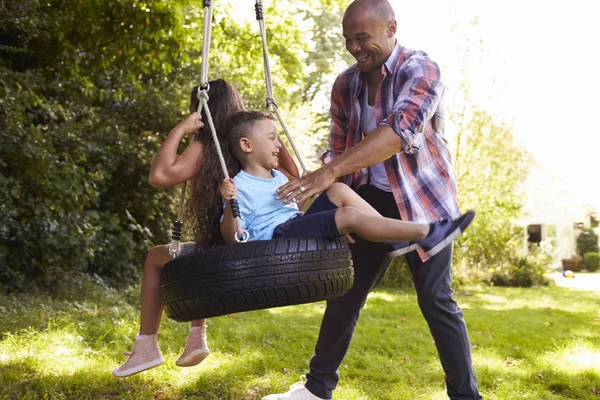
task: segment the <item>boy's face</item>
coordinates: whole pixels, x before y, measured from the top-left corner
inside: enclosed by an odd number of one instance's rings
[[[278,163],[278,156],[281,145],[276,124],[271,119],[264,119],[255,123],[250,130],[248,137],[250,144],[251,151],[248,156],[252,160],[267,169],[272,169],[277,167]]]

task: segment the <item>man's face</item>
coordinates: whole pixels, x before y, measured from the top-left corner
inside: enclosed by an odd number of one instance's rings
[[[370,72],[379,69],[388,58],[393,50],[396,27],[395,20],[387,23],[380,18],[368,12],[363,14],[356,12],[351,15],[346,15],[342,21],[343,29],[343,34],[346,41],[346,48],[353,57],[357,60],[357,64],[360,69],[365,72]]]

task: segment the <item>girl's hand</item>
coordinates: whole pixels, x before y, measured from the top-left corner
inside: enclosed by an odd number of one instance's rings
[[[180,129],[184,132],[185,135],[194,134],[198,133],[201,128],[204,127],[204,124],[198,115],[197,112],[193,112],[183,121],[178,125]]]
[[[221,185],[220,189],[220,193],[222,197],[225,201],[228,201],[237,196],[237,190],[234,183],[233,179],[229,178],[230,179],[224,179]]]

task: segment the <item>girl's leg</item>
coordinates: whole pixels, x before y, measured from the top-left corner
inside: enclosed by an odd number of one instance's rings
[[[113,370],[113,375],[117,377],[126,377],[163,364],[164,360],[157,343],[157,334],[162,314],[163,306],[160,296],[160,279],[162,267],[171,259],[168,245],[154,246],[147,254],[144,266],[141,291],[141,306],[140,333],[136,338],[136,343],[132,351],[124,354],[129,357],[127,361],[119,367]],[[194,320],[192,326],[196,331],[193,336],[191,332],[185,349],[196,350],[200,345],[206,353],[205,358],[208,354],[208,350],[206,345],[205,320]],[[201,336],[201,341],[195,340],[190,341],[191,336],[195,338]]]
[[[355,192],[345,184],[339,183],[334,183],[326,193],[331,202],[335,204],[339,207],[335,216],[336,224],[340,234],[354,233],[367,240],[375,242],[392,241],[418,241],[425,238],[429,232],[430,224],[426,223],[405,222],[400,220],[382,217],[375,209]]]
[[[171,259],[168,245],[160,245],[152,248],[148,253],[145,261],[141,287],[141,308],[140,335],[152,335],[158,332],[160,322],[162,314],[163,306],[160,296],[160,278],[163,265]]]
[[[169,245],[160,245],[152,248],[147,254],[142,281],[141,294],[141,308],[140,335],[152,335],[158,332],[160,322],[162,314],[163,306],[160,296],[160,279],[162,268],[171,258],[169,251]],[[191,322],[191,326],[205,326],[205,319],[200,320],[195,320]]]

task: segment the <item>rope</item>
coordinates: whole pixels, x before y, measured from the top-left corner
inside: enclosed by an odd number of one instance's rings
[[[273,96],[273,88],[270,65],[267,47],[266,29],[265,24],[263,10],[262,0],[256,0],[255,6],[256,18],[259,24],[261,34],[263,55],[263,60],[266,88],[267,95],[266,98],[266,105],[267,111],[275,113],[280,124],[301,166],[303,173],[306,173],[306,168],[301,156],[293,141],[285,124],[279,112],[278,106]]]
[[[213,8],[211,0],[204,0],[204,37],[202,49],[201,80],[197,95],[199,102],[197,110],[197,118],[200,118],[202,109],[204,109],[212,135],[214,144],[218,155],[224,177],[229,180],[229,176],[214,125],[208,103],[209,98],[208,93],[210,86],[208,82],[208,61],[210,49],[212,20],[212,12]],[[174,259],[180,254],[180,245],[183,207],[185,196],[186,182],[184,182],[181,195],[178,220],[174,222],[172,240],[169,251]],[[249,234],[242,226],[237,199],[233,198],[230,203],[235,221],[237,230],[234,237],[237,242],[246,242],[249,238]]]
[[[180,254],[180,244],[182,225],[182,218],[185,198],[185,194],[187,183],[187,181],[183,183],[180,199],[180,203],[178,213],[178,217],[173,226],[172,241],[169,247],[169,252],[172,257],[175,258]]]
[[[213,8],[212,5],[211,0],[204,0],[204,26],[202,55],[201,72],[201,83],[200,87],[206,89],[208,85],[208,63],[211,39],[212,17],[212,12]]]

